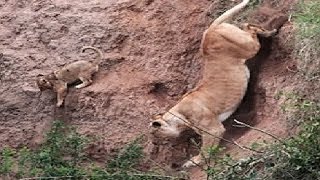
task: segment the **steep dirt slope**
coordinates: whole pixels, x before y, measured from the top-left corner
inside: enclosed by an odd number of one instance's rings
[[[102,161],[111,153],[139,135],[147,133],[147,126],[152,115],[165,112],[186,92],[194,87],[201,76],[201,59],[198,51],[202,34],[212,19],[209,15],[221,11],[220,7],[226,8],[226,3],[219,1],[212,2],[205,0],[190,1],[180,0],[108,0],[75,0],[71,1],[59,0],[6,0],[0,2],[0,51],[4,53],[4,58],[0,60],[0,149],[6,146],[19,147],[27,145],[33,147],[42,142],[43,136],[54,119],[60,119],[74,126],[82,133],[97,138],[88,149],[93,157]],[[286,135],[285,126],[278,107],[278,102],[274,97],[278,89],[288,87],[293,83],[292,74],[286,67],[292,65],[290,54],[291,49],[285,48],[291,26],[288,22],[272,42],[264,42],[264,48],[250,65],[253,77],[246,99],[235,117],[252,125],[269,130],[280,136]],[[39,94],[34,81],[37,74],[44,74],[76,60],[94,58],[94,53],[80,54],[81,46],[92,45],[102,50],[105,56],[101,65],[100,72],[95,75],[93,84],[83,89],[70,89],[63,108],[55,108],[55,94],[49,91]],[[195,150],[189,150],[190,143],[186,137],[175,145],[159,147],[158,151],[153,151],[151,158],[160,163],[175,167],[187,159]],[[249,20],[259,23],[264,22],[280,11],[287,12],[294,0],[275,3],[267,3],[263,6],[272,8],[262,9],[249,16]],[[228,130],[225,138],[236,139],[240,144],[249,145],[254,141],[265,139],[262,135],[254,131],[235,129],[227,123]],[[241,156],[248,153],[225,143],[232,154]],[[229,7],[238,2],[230,1]]]

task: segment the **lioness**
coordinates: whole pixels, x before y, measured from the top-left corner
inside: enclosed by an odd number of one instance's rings
[[[84,46],[81,51],[83,52],[87,49],[94,50],[98,55],[97,60],[93,62],[87,61],[77,61],[66,65],[59,70],[54,71],[51,73],[46,75],[38,74],[36,83],[41,91],[48,89],[53,89],[57,94],[57,102],[56,106],[59,107],[62,105],[66,95],[67,95],[67,85],[75,82],[79,80],[81,81],[81,84],[77,85],[76,88],[82,88],[87,86],[92,83],[92,75],[97,72],[99,68],[99,64],[101,60],[103,55],[101,51],[94,47],[88,46]]]
[[[275,34],[277,30],[268,31],[258,26],[250,24],[244,24],[241,29],[231,24],[223,23],[237,13],[246,6],[249,0],[244,0],[239,4],[224,13],[213,22],[208,29],[204,32],[201,44],[201,50],[204,62],[204,69],[203,76],[199,84],[194,90],[187,94],[173,107],[166,113],[151,122],[151,133],[155,140],[177,137],[184,131],[189,128],[194,129],[198,134],[202,136],[202,144],[201,151],[205,153],[210,146],[218,144],[220,139],[214,137],[221,137],[225,131],[222,121],[226,120],[237,108],[246,92],[249,76],[249,71],[245,63],[246,60],[255,56],[260,48],[260,44],[258,40],[257,35],[268,37]],[[199,154],[184,164],[183,167],[188,167],[202,162],[202,156]]]

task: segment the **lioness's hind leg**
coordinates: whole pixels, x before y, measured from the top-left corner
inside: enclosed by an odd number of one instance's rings
[[[92,83],[91,76],[90,78],[88,77],[79,77],[79,79],[80,79],[82,83],[76,86],[74,86],[78,89],[83,88],[91,84]]]

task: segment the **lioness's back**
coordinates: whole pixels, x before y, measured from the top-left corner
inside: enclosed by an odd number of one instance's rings
[[[245,65],[231,66],[221,66],[217,64],[216,65],[212,65],[210,70],[208,69],[205,71],[212,71],[210,73],[204,74],[203,78],[198,86],[190,93],[177,104],[179,106],[184,104],[190,108],[190,106],[199,106],[199,104],[203,104],[207,108],[215,114],[219,114],[229,110],[234,109],[239,105],[246,91],[249,78],[248,70]],[[217,72],[213,74],[212,72]]]

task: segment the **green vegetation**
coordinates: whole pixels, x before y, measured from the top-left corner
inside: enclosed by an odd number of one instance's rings
[[[99,167],[89,163],[90,161],[87,156],[85,149],[88,139],[77,133],[73,128],[67,127],[60,121],[55,121],[51,130],[47,135],[46,141],[36,150],[32,150],[25,148],[15,151],[9,148],[5,148],[1,151],[0,162],[0,178],[4,177],[8,179],[23,178],[48,179],[58,178],[63,179],[83,179],[104,180],[108,179],[113,180],[141,180],[153,180],[174,179],[174,177],[164,176],[159,175],[152,172],[141,172],[135,169],[143,155],[140,143],[141,138],[139,138],[130,143],[123,149],[119,153],[115,158],[106,163],[104,167]]]
[[[298,32],[299,38],[309,38],[307,39],[317,36],[319,36],[320,30],[320,12],[319,5],[320,7],[320,2],[316,1],[311,1],[307,2],[300,2],[298,5],[298,11],[294,14],[294,18],[295,26],[298,28]]]
[[[311,1],[305,2],[303,1],[298,4],[298,9],[294,16],[294,24],[296,31],[295,53],[298,59],[298,68],[308,80],[313,80],[319,78],[320,74],[320,14],[320,1]]]
[[[2,151],[1,155],[2,159],[0,169],[0,173],[3,174],[8,175],[10,171],[10,170],[13,166],[13,156],[15,153],[14,151],[8,148],[4,148]]]

